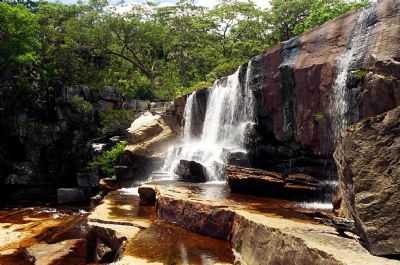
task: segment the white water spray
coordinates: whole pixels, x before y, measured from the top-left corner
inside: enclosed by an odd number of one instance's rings
[[[207,170],[207,174],[210,181],[223,180],[223,168],[227,161],[229,153],[234,153],[239,152],[246,153],[245,145],[247,133],[250,127],[254,125],[255,118],[254,107],[255,102],[253,93],[250,88],[250,78],[252,74],[252,64],[250,60],[247,66],[246,76],[244,82],[240,82],[241,67],[232,75],[216,81],[210,90],[202,132],[198,138],[193,135],[192,121],[199,117],[194,117],[193,110],[197,101],[195,100],[196,92],[192,93],[188,98],[184,113],[185,123],[183,140],[182,144],[171,148],[164,164],[164,169],[172,174],[180,160],[188,160],[195,161],[202,164]]]

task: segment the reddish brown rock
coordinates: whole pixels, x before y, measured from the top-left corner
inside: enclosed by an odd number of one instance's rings
[[[241,264],[262,265],[288,264],[307,265],[313,264],[320,265],[399,265],[400,261],[392,260],[373,256],[359,244],[358,239],[351,236],[345,238],[338,235],[334,228],[316,223],[315,221],[302,215],[295,203],[280,201],[280,208],[270,200],[243,195],[235,197],[225,193],[225,186],[181,183],[163,183],[146,186],[153,189],[156,195],[158,216],[161,218],[195,232],[214,237],[224,238],[230,241],[235,252],[236,261]],[[151,228],[132,241],[136,256],[139,248],[141,253],[146,251],[142,244],[148,240],[148,233],[155,230]],[[286,205],[287,217],[279,211]],[[122,264],[136,264],[134,260]],[[215,234],[216,230],[222,234]],[[164,228],[163,232],[169,231]]]
[[[298,199],[316,197],[322,193],[323,191],[319,181],[310,176],[302,174],[293,174],[288,176],[284,176],[280,173],[261,170],[257,169],[234,166],[231,165],[227,167],[226,172],[227,179],[230,187],[233,192],[262,195],[264,196],[300,200]]]
[[[340,206],[349,213],[354,220],[359,234],[370,251],[376,255],[400,255],[400,224],[398,220],[400,212],[400,107],[397,108],[386,113],[362,121],[349,128],[344,135],[335,153],[340,179],[340,192],[344,203]]]
[[[191,231],[221,239],[228,239],[233,219],[233,212],[223,208],[210,208],[196,202],[181,200],[176,200],[176,198],[170,198],[166,196],[162,196],[157,201],[157,215],[164,220],[177,224]]]
[[[360,12],[350,12],[311,31],[303,34],[295,41],[290,44],[285,43],[266,52],[263,56],[264,65],[263,107],[266,111],[265,115],[269,117],[275,138],[280,141],[286,141],[292,136],[294,140],[302,146],[310,148],[315,155],[328,154],[332,152],[333,143],[330,134],[330,112],[332,88],[336,78],[336,69],[337,61],[344,52],[350,38],[354,38],[352,31],[357,22]],[[361,62],[354,62],[356,68],[379,74],[381,76],[372,75],[359,85],[362,91],[360,100],[354,107],[359,114],[355,121],[384,112],[400,104],[398,93],[394,88],[398,86],[398,81],[400,70],[400,4],[394,0],[379,1],[377,8],[372,8],[372,14],[367,23],[366,40],[360,50],[364,53]],[[285,90],[286,74],[282,67],[285,63],[290,66],[292,79],[289,94]],[[294,99],[293,106],[293,120],[289,121],[285,108],[285,103],[291,95]],[[287,125],[294,124],[293,136],[287,130]]]

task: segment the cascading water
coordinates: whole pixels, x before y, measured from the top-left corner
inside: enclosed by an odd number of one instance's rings
[[[193,117],[196,106],[196,92],[194,92],[188,97],[184,113],[185,123],[184,130],[183,143],[171,148],[164,163],[164,169],[172,174],[180,160],[188,160],[195,161],[202,164],[207,170],[207,176],[210,181],[214,181],[223,180],[223,168],[227,161],[229,153],[246,153],[245,143],[248,130],[254,124],[255,118],[254,108],[255,104],[254,96],[249,84],[252,71],[252,64],[250,60],[247,67],[244,83],[240,79],[241,67],[232,75],[216,81],[210,91],[208,99],[203,128],[200,136],[193,135],[192,121],[199,117]]]
[[[374,5],[361,11],[346,50],[342,55],[337,62],[337,76],[333,88],[333,93],[331,103],[331,111],[334,141],[337,141],[344,129],[348,127],[352,121],[351,121],[350,117],[357,116],[357,113],[348,113],[351,111],[355,111],[357,110],[351,109],[349,97],[350,99],[349,91],[347,85],[349,74],[353,70],[353,65],[362,62],[370,39],[370,35],[371,30],[368,25],[369,19],[372,15],[375,9],[375,5]]]
[[[337,75],[333,86],[333,90],[330,108],[332,124],[332,142],[336,145],[342,133],[353,121],[358,119],[357,107],[352,106],[350,89],[348,86],[348,80],[351,72],[357,68],[356,65],[362,65],[369,42],[371,39],[371,29],[369,24],[371,16],[374,14],[375,9],[375,5],[372,6],[361,11],[351,35],[345,51],[339,58],[337,62]],[[331,197],[338,184],[337,179],[330,179],[323,182],[323,186],[326,188],[325,201],[319,202],[304,203],[300,206],[307,208],[327,208],[332,207],[331,201]]]

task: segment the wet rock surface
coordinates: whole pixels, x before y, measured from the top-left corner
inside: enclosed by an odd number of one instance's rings
[[[338,166],[340,181],[340,192],[342,196],[344,211],[354,218],[358,231],[368,249],[375,255],[400,255],[400,226],[398,220],[400,213],[400,110],[399,107],[384,114],[361,121],[348,129],[343,136],[337,149],[335,155]]]
[[[207,177],[206,168],[199,163],[194,161],[182,160],[180,160],[174,171],[174,173],[178,175],[180,180],[182,181],[193,182],[205,182],[207,181]]]
[[[317,198],[323,194],[323,190],[322,183],[318,180],[310,176],[302,174],[294,174],[286,176],[276,172],[267,171],[258,169],[241,167],[229,165],[226,169],[226,174],[229,186],[233,192],[265,196],[298,200],[305,199]]]
[[[86,264],[86,218],[85,214],[58,209],[38,207],[34,208],[22,208],[16,209],[0,210],[0,264],[5,265],[54,265],[71,264],[82,265]]]
[[[353,265],[400,264],[398,261],[372,256],[367,250],[363,248],[356,237],[349,234],[345,237],[340,237],[334,228],[320,224],[312,217],[319,216],[324,210],[302,208],[299,203],[281,200],[240,195],[230,193],[228,188],[223,185],[158,182],[143,186],[147,189],[153,188],[156,195],[157,214],[161,218],[196,232],[211,236],[229,239],[236,253],[237,258],[241,260],[242,264],[295,264],[329,264],[340,265],[349,264]],[[207,228],[211,225],[219,225],[219,231],[231,231],[228,233],[214,234]],[[216,222],[202,222],[214,214],[222,213]]]
[[[108,194],[105,198],[103,204],[96,207],[89,217],[90,237],[90,241],[95,243],[92,247],[95,251],[91,255],[97,262],[106,261],[114,261],[117,265],[147,264],[233,264],[234,257],[232,251],[228,242],[198,235],[156,218],[156,210],[154,205],[143,205],[140,201],[135,189],[122,189]],[[107,255],[100,255],[107,250],[112,259],[107,259]],[[142,189],[141,195],[151,191]]]

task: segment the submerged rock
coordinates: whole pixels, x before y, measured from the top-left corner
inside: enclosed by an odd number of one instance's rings
[[[206,182],[207,180],[207,172],[205,167],[199,163],[194,161],[182,160],[180,160],[178,165],[177,166],[174,171],[174,173],[178,175],[182,181],[195,182]]]
[[[344,135],[335,153],[340,180],[340,190],[345,210],[353,217],[360,236],[364,241],[368,249],[375,255],[400,255],[400,224],[399,220],[400,210],[400,106],[388,112],[365,120],[349,128]]]

